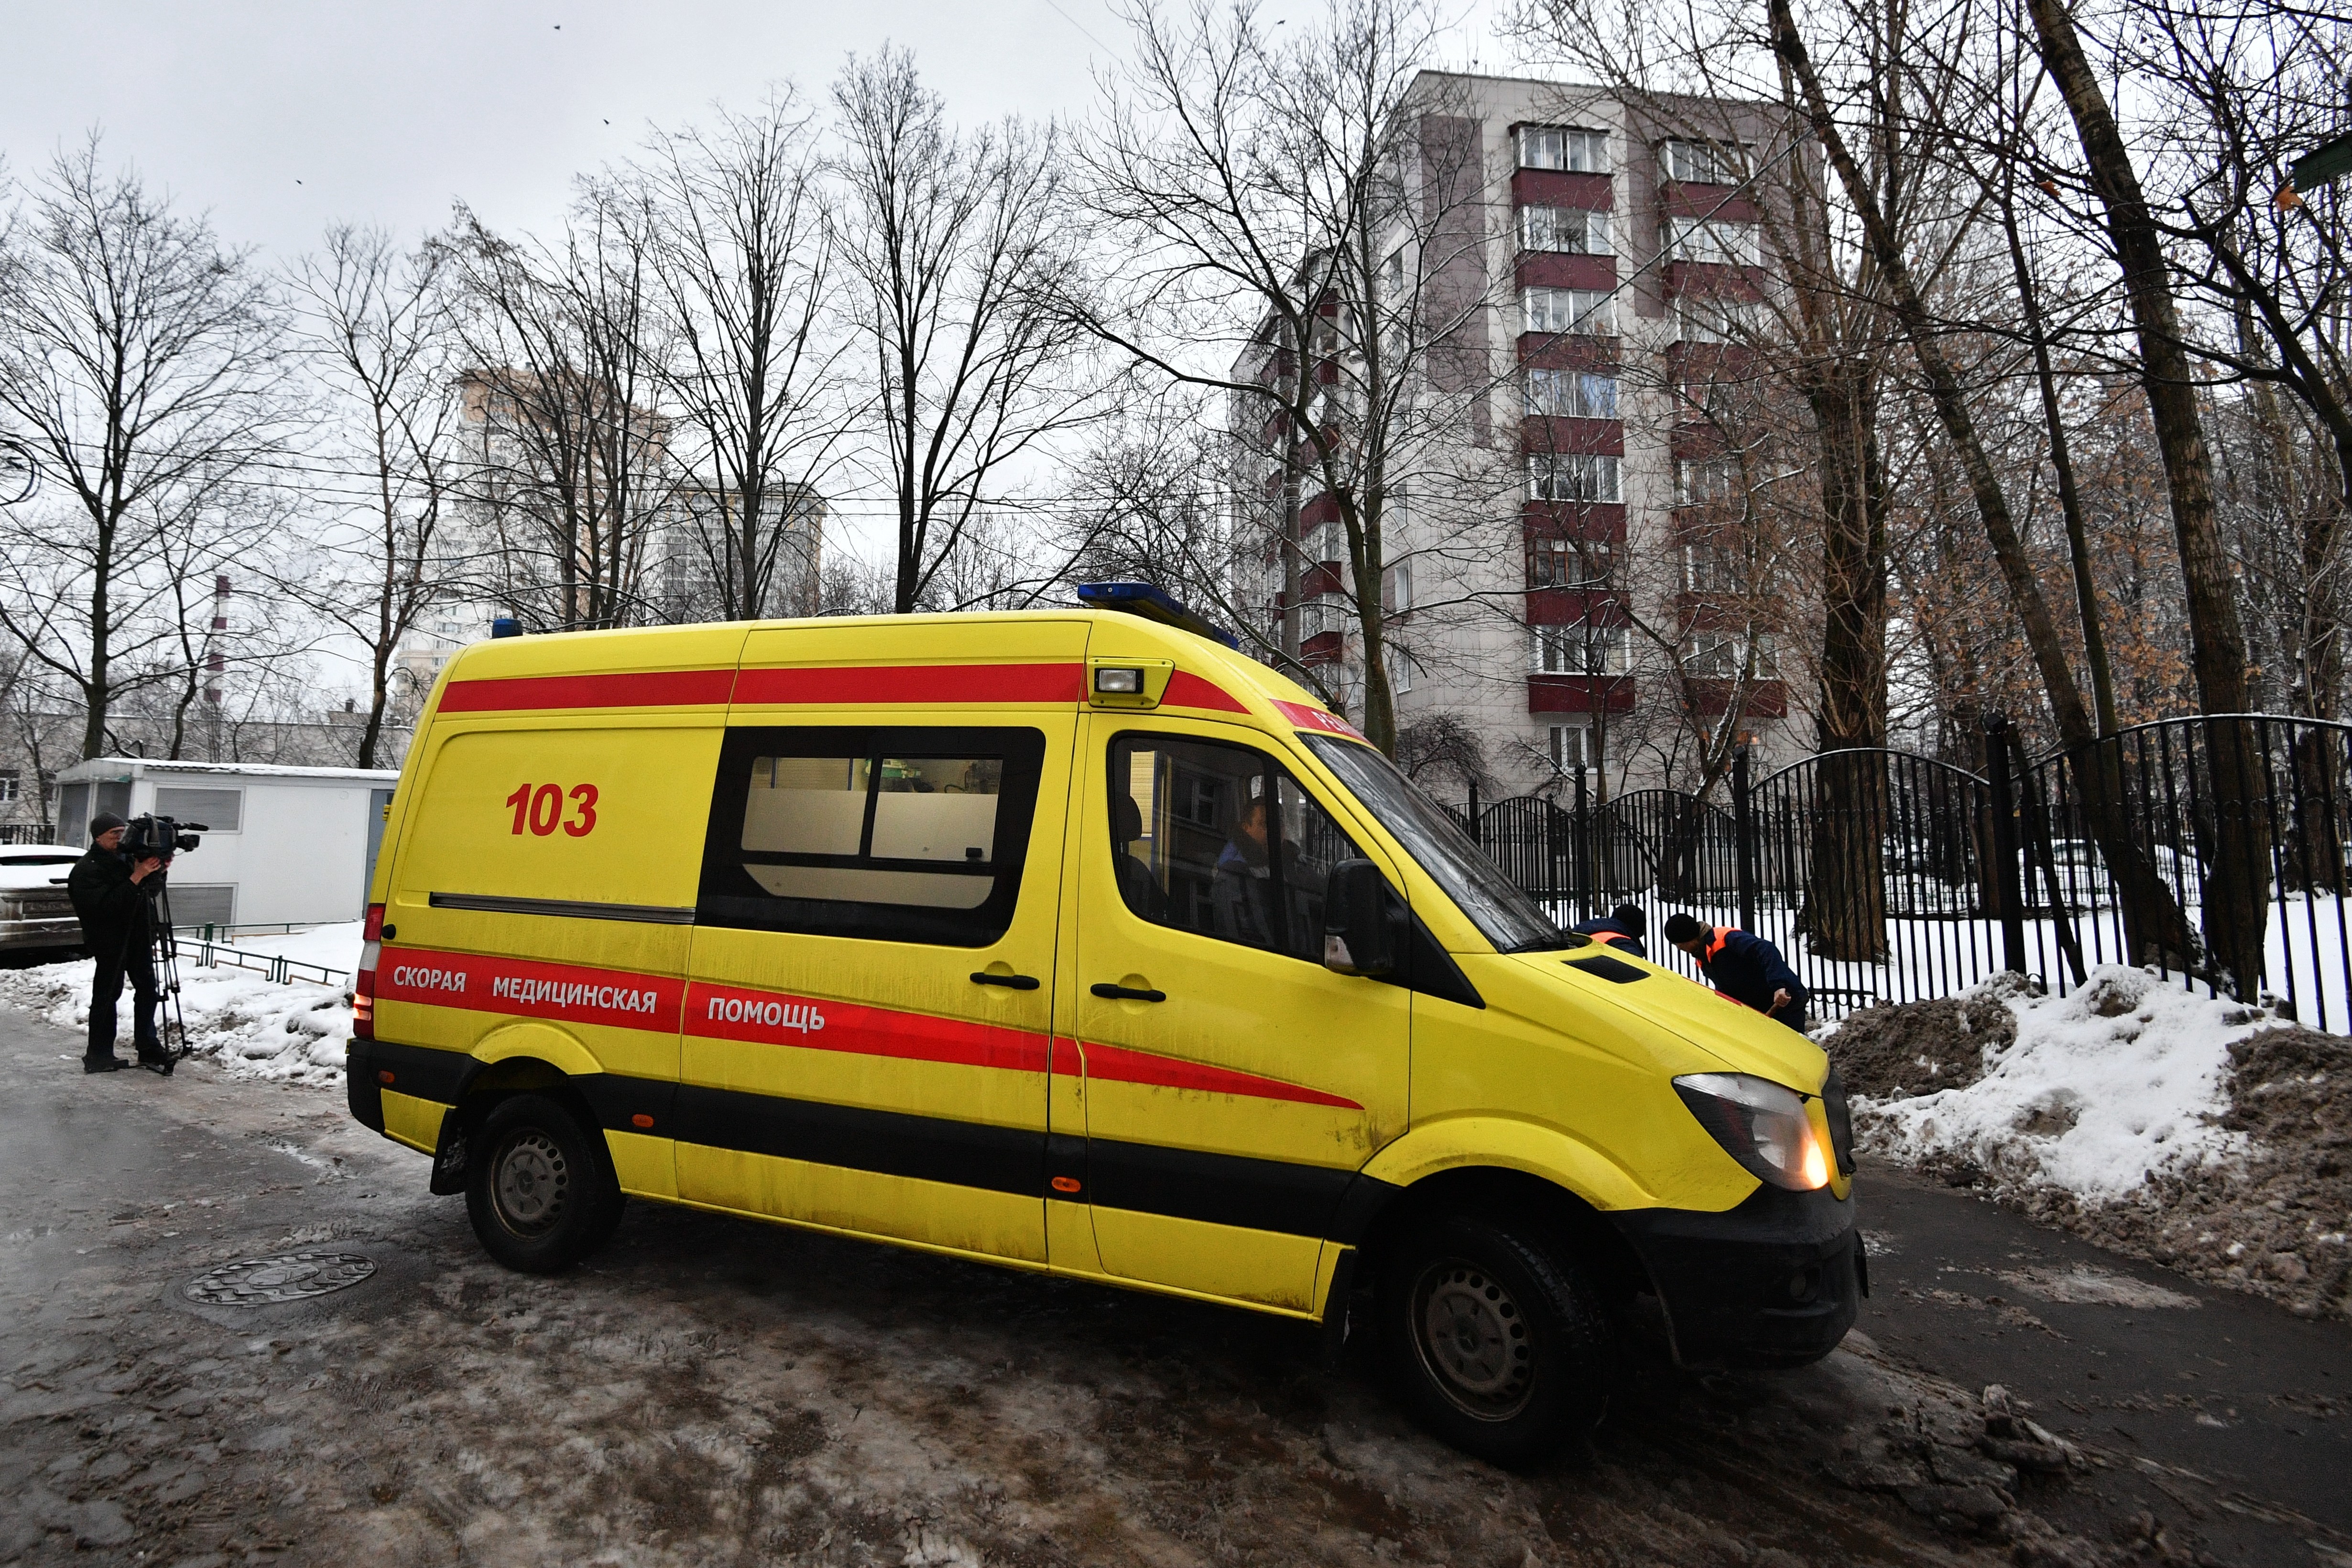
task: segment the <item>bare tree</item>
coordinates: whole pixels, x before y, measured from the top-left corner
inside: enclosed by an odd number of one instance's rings
[[[1280,625],[1238,627],[1294,674],[1333,691],[1325,671],[1301,663],[1293,607],[1312,590],[1344,605],[1363,731],[1385,751],[1397,743],[1389,625],[1393,537],[1407,493],[1429,524],[1427,552],[1494,556],[1493,515],[1521,481],[1491,439],[1490,400],[1496,379],[1488,331],[1496,287],[1485,260],[1491,203],[1475,116],[1425,71],[1445,19],[1422,0],[1344,0],[1284,42],[1245,7],[1226,11],[1199,0],[1170,14],[1140,5],[1129,15],[1137,57],[1113,81],[1104,132],[1089,153],[1090,201],[1133,258],[1125,296],[1090,323],[1108,342],[1170,380],[1225,394],[1236,443],[1264,462],[1267,477],[1245,476],[1236,493],[1278,502],[1265,559],[1279,573],[1286,603]],[[1300,533],[1329,524],[1339,531],[1339,574],[1302,550]]]
[[[646,577],[656,535],[674,513],[678,481],[669,452],[671,422],[659,406],[669,353],[654,291],[652,217],[641,195],[613,181],[585,183],[558,243],[496,236],[463,207],[446,247],[465,301],[458,335],[466,356],[462,416],[471,426],[461,478],[484,595],[506,601],[528,626],[564,629],[627,625],[651,618]]]
[[[1066,153],[1057,133],[1012,121],[962,135],[950,129],[940,100],[920,84],[911,55],[887,48],[870,59],[852,59],[835,89],[840,144],[835,171],[845,193],[843,258],[856,283],[857,325],[874,368],[869,409],[880,439],[879,469],[896,511],[895,604],[901,614],[915,608],[966,531],[982,512],[1005,506],[1005,473],[1050,437],[1086,420],[1100,389],[1066,374],[1083,340],[1060,303],[1070,291],[1078,246],[1073,210],[1065,190]]]
[[[0,430],[32,447],[63,504],[11,507],[0,517],[0,626],[81,697],[85,756],[106,750],[110,710],[120,695],[157,676],[177,631],[172,616],[152,615],[172,587],[158,576],[152,521],[182,507],[187,493],[241,475],[273,449],[284,418],[277,390],[277,307],[245,252],[225,250],[205,222],[179,216],[132,172],[107,173],[96,137],[55,160],[0,254]]]
[[[654,267],[677,353],[667,384],[694,439],[678,459],[690,477],[680,527],[718,613],[726,619],[813,613],[817,594],[820,493],[841,465],[850,422],[842,370],[850,340],[828,316],[835,273],[835,237],[806,110],[783,88],[752,115],[720,114],[714,129],[656,134],[641,172],[654,224]]]
[[[452,591],[437,572],[456,470],[458,404],[449,253],[433,246],[407,253],[385,231],[340,225],[329,230],[322,252],[302,258],[296,268],[299,343],[329,402],[328,450],[359,484],[309,565],[287,577],[286,591],[367,650],[369,707],[355,744],[354,766],[377,767],[394,701],[394,657],[426,612]]]

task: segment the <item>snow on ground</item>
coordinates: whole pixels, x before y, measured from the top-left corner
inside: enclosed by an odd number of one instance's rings
[[[2015,1039],[1986,1045],[1981,1076],[1962,1086],[1897,1097],[1855,1099],[1857,1130],[1865,1149],[1909,1163],[1974,1164],[2005,1187],[2061,1189],[2089,1206],[2111,1204],[2138,1193],[2154,1177],[2208,1167],[2244,1156],[2248,1140],[2224,1127],[2231,1045],[2276,1022],[2257,1009],[2197,995],[2142,970],[2109,965],[2092,972],[2085,985],[2063,996],[2023,994],[2012,983],[1970,994],[2004,1003],[2015,1018]],[[1834,1059],[1837,1037],[1831,1031],[1825,1041]]]
[[[230,1076],[324,1086],[340,1083],[352,1018],[348,989],[303,982],[277,984],[257,971],[196,965],[196,943],[182,946],[180,1013],[193,1054],[216,1061]],[[0,973],[0,1001],[14,1003],[77,1033],[86,1030],[93,963],[86,959]],[[294,958],[349,973],[357,967],[360,923],[349,922],[286,934],[246,937],[234,945],[250,952]],[[118,1055],[129,1058],[131,996],[127,986],[119,1006]]]

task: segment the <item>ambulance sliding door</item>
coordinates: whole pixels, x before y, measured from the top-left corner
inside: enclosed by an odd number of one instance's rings
[[[677,1113],[679,1194],[691,1202],[1039,1265],[1045,1263],[1043,1186],[1052,997],[1063,834],[1085,627],[1043,625],[1023,632],[1063,635],[1068,661],[980,662],[905,665],[903,628],[876,637],[873,663],[810,668],[761,660],[793,647],[788,633],[753,633],[719,764],[689,968]]]

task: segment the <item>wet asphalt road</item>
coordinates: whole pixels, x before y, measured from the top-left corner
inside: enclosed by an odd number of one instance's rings
[[[1866,1172],[1865,1225],[1881,1244],[1856,1350],[1800,1373],[1740,1380],[1656,1379],[1633,1390],[1593,1448],[1530,1476],[1509,1477],[1442,1449],[1393,1416],[1359,1345],[1338,1370],[1319,1366],[1311,1337],[1264,1319],[639,1205],[605,1258],[556,1281],[505,1274],[478,1255],[457,1202],[424,1194],[425,1161],[352,1125],[333,1092],[228,1082],[200,1063],[169,1082],[137,1073],[80,1078],[67,1035],[0,1010],[0,1563],[754,1563],[1066,1565],[1120,1563],[1676,1564],[1792,1568],[1847,1562],[2352,1563],[2343,1411],[2307,1391],[2345,1380],[2347,1333],[2104,1255],[1963,1196]],[[1927,1419],[1937,1391],[1900,1363],[1926,1366],[1967,1392],[2000,1382],[2094,1459],[2088,1472],[2021,1486],[2016,1506],[2064,1532],[2083,1556],[2034,1555],[2022,1533],[1970,1535],[1895,1496],[1832,1484],[1872,1432]],[[364,1253],[379,1272],[352,1289],[285,1306],[198,1307],[182,1287],[220,1262],[299,1248]],[[2084,1294],[2076,1266],[2141,1287],[2131,1306],[2043,1300],[2026,1288]]]
[[[1862,1172],[1874,1289],[1863,1326],[1892,1355],[1966,1387],[1998,1383],[2033,1404],[2042,1423],[2068,1439],[2117,1455],[2150,1491],[2188,1502],[2209,1533],[2258,1555],[2279,1528],[2307,1520],[2342,1536],[2352,1531],[2352,1325],[2305,1320],[2261,1299],[2211,1288],[2159,1268],[2129,1260],[1961,1194],[1885,1169]]]

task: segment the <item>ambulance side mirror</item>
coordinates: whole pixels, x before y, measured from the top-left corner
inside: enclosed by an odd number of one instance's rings
[[[1394,966],[1393,935],[1389,912],[1390,895],[1381,870],[1370,861],[1359,858],[1340,862],[1332,868],[1327,882],[1324,965],[1338,973],[1370,977],[1386,975]]]

